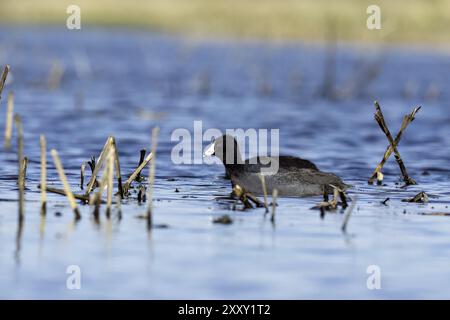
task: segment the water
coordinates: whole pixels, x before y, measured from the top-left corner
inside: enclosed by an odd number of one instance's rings
[[[450,298],[450,290],[444,285],[450,276],[450,218],[445,216],[427,216],[422,213],[450,212],[449,154],[450,60],[446,54],[404,47],[366,47],[349,44],[338,46],[334,86],[348,95],[333,99],[321,96],[328,50],[324,45],[300,43],[266,43],[255,41],[202,41],[140,31],[84,28],[81,32],[47,28],[14,28],[2,26],[0,33],[0,64],[10,63],[12,72],[1,103],[0,128],[4,129],[6,93],[12,89],[15,94],[15,109],[24,119],[25,153],[29,160],[26,185],[26,215],[22,231],[17,223],[16,144],[14,137],[13,150],[0,152],[0,298],[11,298],[379,298]],[[349,194],[358,197],[346,234],[341,233],[343,213],[328,213],[322,221],[317,210],[310,210],[321,198],[279,199],[275,227],[264,214],[264,210],[232,211],[230,202],[218,199],[230,193],[229,181],[223,179],[223,167],[202,165],[174,165],[171,161],[171,132],[177,128],[193,129],[194,120],[201,120],[204,131],[208,128],[280,128],[280,152],[310,159],[323,170],[334,172],[356,187]],[[73,191],[80,193],[79,172],[81,163],[99,153],[108,135],[116,136],[123,173],[127,175],[137,166],[140,148],[150,148],[150,130],[157,125],[161,127],[157,160],[154,209],[154,222],[168,224],[170,228],[147,231],[145,221],[137,218],[147,208],[137,203],[135,194],[122,204],[123,219],[106,219],[103,210],[100,225],[95,224],[89,207],[81,205],[82,220],[75,224],[65,197],[48,194],[48,214],[44,221],[39,215],[39,134],[46,134],[48,148],[58,149]],[[411,176],[420,183],[416,186],[401,189],[399,170],[392,157],[384,168],[385,186],[369,186],[366,181],[385,151],[387,140],[373,120],[374,99],[379,100],[393,136],[398,129],[403,116],[417,104],[424,107],[406,131],[398,148]],[[70,264],[81,267],[81,290],[68,290],[66,269]],[[377,265],[381,271],[381,290],[369,290],[367,267]],[[60,86],[51,91],[47,85],[50,69],[58,64],[64,68]],[[421,190],[432,196],[428,204],[405,203],[400,200],[416,195]],[[49,184],[59,187],[58,175],[48,154]],[[212,224],[212,219],[224,214],[230,215],[234,221],[231,225]],[[388,197],[387,206],[379,203]]]

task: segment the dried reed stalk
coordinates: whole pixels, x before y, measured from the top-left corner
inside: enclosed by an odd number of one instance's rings
[[[256,196],[249,192],[245,192],[246,197],[254,203],[255,203],[256,207],[265,207],[265,204],[259,200]]]
[[[140,152],[140,157],[138,165],[138,167],[142,164],[145,158],[146,151],[145,149],[141,149]],[[142,172],[138,172],[137,176],[136,177],[136,181],[140,181],[141,179],[140,173]]]
[[[122,198],[117,193],[116,198],[117,196],[116,203],[116,208],[118,219],[121,220],[122,216],[121,204],[121,200]]]
[[[92,190],[94,186],[96,179],[96,177],[100,170],[106,158],[106,156],[110,147],[113,142],[113,141],[112,137],[108,137],[98,159],[93,171],[90,179],[88,183],[87,189],[85,195],[89,194]]]
[[[153,191],[155,172],[156,165],[155,160],[156,162],[156,156],[157,142],[159,131],[159,127],[156,127],[152,129],[152,149],[151,154],[153,154],[153,156],[150,164],[149,173],[147,193],[147,200],[148,204],[147,211],[147,217],[148,225],[151,226],[152,224],[152,209],[153,195]]]
[[[138,197],[138,203],[140,204],[141,202],[145,202],[146,200],[146,190],[144,186],[142,185],[139,186]]]
[[[236,184],[233,188],[233,194],[241,200],[244,205],[244,209],[249,209],[253,208],[253,206],[250,202],[247,196],[248,194],[242,187]]]
[[[6,80],[10,68],[9,65],[6,65],[3,70],[2,75],[0,78],[0,99],[1,101],[1,97],[2,93]]]
[[[14,103],[14,96],[12,92],[11,91],[8,95],[7,106],[6,122],[5,131],[5,136],[4,145],[5,149],[10,149],[11,147],[11,141],[13,125],[13,121]]]
[[[343,210],[344,208],[345,210],[348,206],[347,199],[345,192],[339,188],[336,190],[338,190],[339,196],[341,200]]]
[[[111,151],[108,158],[107,169],[107,202],[106,215],[108,218],[110,217],[112,200],[113,194],[113,185],[114,169],[115,157]]]
[[[86,163],[84,162],[83,162],[80,169],[80,189],[83,190],[84,188],[84,180]]]
[[[266,185],[265,180],[265,176],[261,174],[259,176],[262,186],[264,198],[264,206],[266,210],[266,214],[269,211],[268,206],[267,188]]]
[[[278,191],[275,187],[275,189],[273,189],[272,198],[272,207],[271,222],[274,223],[275,221],[275,216],[277,203]]]
[[[41,184],[40,182],[41,188],[41,215],[45,215],[46,213],[46,160],[46,140],[44,135],[41,135],[40,138],[41,160]]]
[[[154,151],[150,152],[144,160],[134,171],[129,177],[126,181],[123,186],[123,189],[125,194],[128,193],[129,188],[134,180],[136,180],[136,178],[147,164],[152,160],[153,156],[153,152]]]
[[[330,184],[329,187],[333,187],[333,199],[330,201],[328,197],[328,193],[326,192],[326,188],[327,186],[324,186],[324,201],[323,201],[316,206],[315,206],[311,209],[320,209],[321,213],[321,217],[322,219],[325,215],[325,210],[336,210],[338,206],[338,198],[342,199],[341,200],[341,204],[344,209],[347,207],[347,203],[346,196],[344,191],[338,187]]]
[[[98,220],[99,219],[100,207],[102,200],[102,198],[103,192],[107,184],[107,170],[108,169],[104,170],[102,176],[101,176],[99,185],[97,190],[93,197],[92,197],[90,201],[90,205],[94,205],[94,209],[93,214],[96,220]]]
[[[107,191],[107,204],[109,200],[111,202],[107,205],[106,216],[109,217],[111,208],[112,198],[114,167],[114,150],[111,148],[109,148],[107,154],[105,154],[106,158],[106,167],[102,174],[98,188],[97,192],[95,194],[91,199],[90,204],[94,205],[94,209],[93,213],[96,220],[98,220],[100,211],[100,206],[102,202],[102,196],[106,187]]]
[[[26,175],[28,162],[28,158],[26,157],[24,157],[22,163],[23,180],[24,186],[25,188]]]
[[[422,191],[417,194],[412,198],[406,199],[402,199],[402,202],[410,202],[421,203],[425,203],[429,202],[429,198],[427,194],[426,193]]]
[[[118,187],[118,191],[121,198],[123,198],[124,193],[123,192],[122,180],[121,173],[119,157],[118,151],[115,139],[116,138],[112,137],[112,146],[114,149],[114,161],[117,179]]]
[[[407,127],[415,118],[416,113],[421,109],[421,106],[414,108],[412,112],[404,117],[402,123],[401,127],[395,139],[394,140],[387,126],[379,104],[375,100],[375,109],[376,107],[375,119],[379,125],[381,129],[385,134],[390,144],[385,152],[383,158],[380,162],[376,168],[374,172],[368,181],[371,185],[376,178],[379,173],[393,151],[402,174],[404,182],[408,185],[417,184],[408,174],[405,166],[397,149],[397,145],[399,144],[401,138],[404,131]]]
[[[49,89],[57,89],[60,85],[64,71],[64,67],[60,61],[59,60],[55,60],[52,64],[48,77],[47,81],[47,85]]]
[[[81,219],[81,215],[79,211],[78,207],[76,203],[75,198],[72,192],[66,176],[57,151],[55,149],[51,149],[51,154],[53,158],[54,163],[58,172],[59,176],[64,188],[65,194],[74,213],[75,217],[76,221],[77,220]]]
[[[377,171],[377,185],[382,185],[384,177],[384,176],[380,170],[378,173]]]
[[[18,172],[19,206],[19,220],[22,221],[24,217],[24,182],[23,149],[23,132],[21,118],[18,114],[14,118],[16,126],[18,143]]]
[[[53,193],[65,196],[67,196],[66,191],[63,189],[56,188],[47,186],[46,189],[47,192]],[[90,201],[90,197],[85,195],[76,194],[74,193],[73,195],[75,199],[77,199],[82,201],[86,203],[89,203]],[[39,185],[38,188],[42,189],[41,185]]]

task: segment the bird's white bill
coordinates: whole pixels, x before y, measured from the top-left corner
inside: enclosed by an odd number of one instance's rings
[[[206,148],[203,155],[204,155],[204,157],[208,156],[212,156],[214,154],[215,150],[215,142],[212,143],[208,146]]]

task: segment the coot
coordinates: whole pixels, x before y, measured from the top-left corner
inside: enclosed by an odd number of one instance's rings
[[[290,156],[268,157],[256,157],[246,160],[242,160],[238,144],[235,138],[229,135],[224,135],[216,139],[205,151],[205,156],[210,156],[215,155],[221,160],[225,167],[226,172],[231,178],[232,186],[239,185],[247,191],[257,195],[263,195],[263,190],[261,181],[259,176],[264,172],[267,191],[270,195],[275,188],[280,196],[309,196],[326,194],[334,192],[331,185],[338,187],[344,190],[349,187],[339,177],[334,174],[320,171],[313,163],[307,160]],[[271,173],[270,168],[276,168]]]

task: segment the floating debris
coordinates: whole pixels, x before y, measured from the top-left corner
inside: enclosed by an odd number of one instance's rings
[[[423,192],[420,192],[412,198],[407,199],[403,199],[402,202],[408,202],[421,203],[425,203],[429,202],[429,198],[427,194],[426,193],[422,191]]]
[[[378,176],[378,171],[379,173],[393,151],[396,160],[400,168],[404,181],[406,185],[413,185],[417,183],[408,175],[405,166],[397,149],[399,143],[403,133],[406,128],[415,118],[416,113],[421,109],[421,106],[414,108],[412,112],[404,117],[401,127],[395,139],[394,140],[387,126],[382,113],[381,108],[377,101],[375,101],[375,105],[376,111],[374,116],[381,129],[385,134],[390,144],[385,152],[383,158],[376,168],[374,172],[368,181],[369,184],[373,184],[373,182]]]
[[[222,215],[213,219],[213,223],[218,224],[232,224],[233,222],[232,218],[229,215],[225,214],[223,215]]]
[[[422,215],[429,216],[450,216],[450,212],[435,212],[431,213],[422,213]]]

